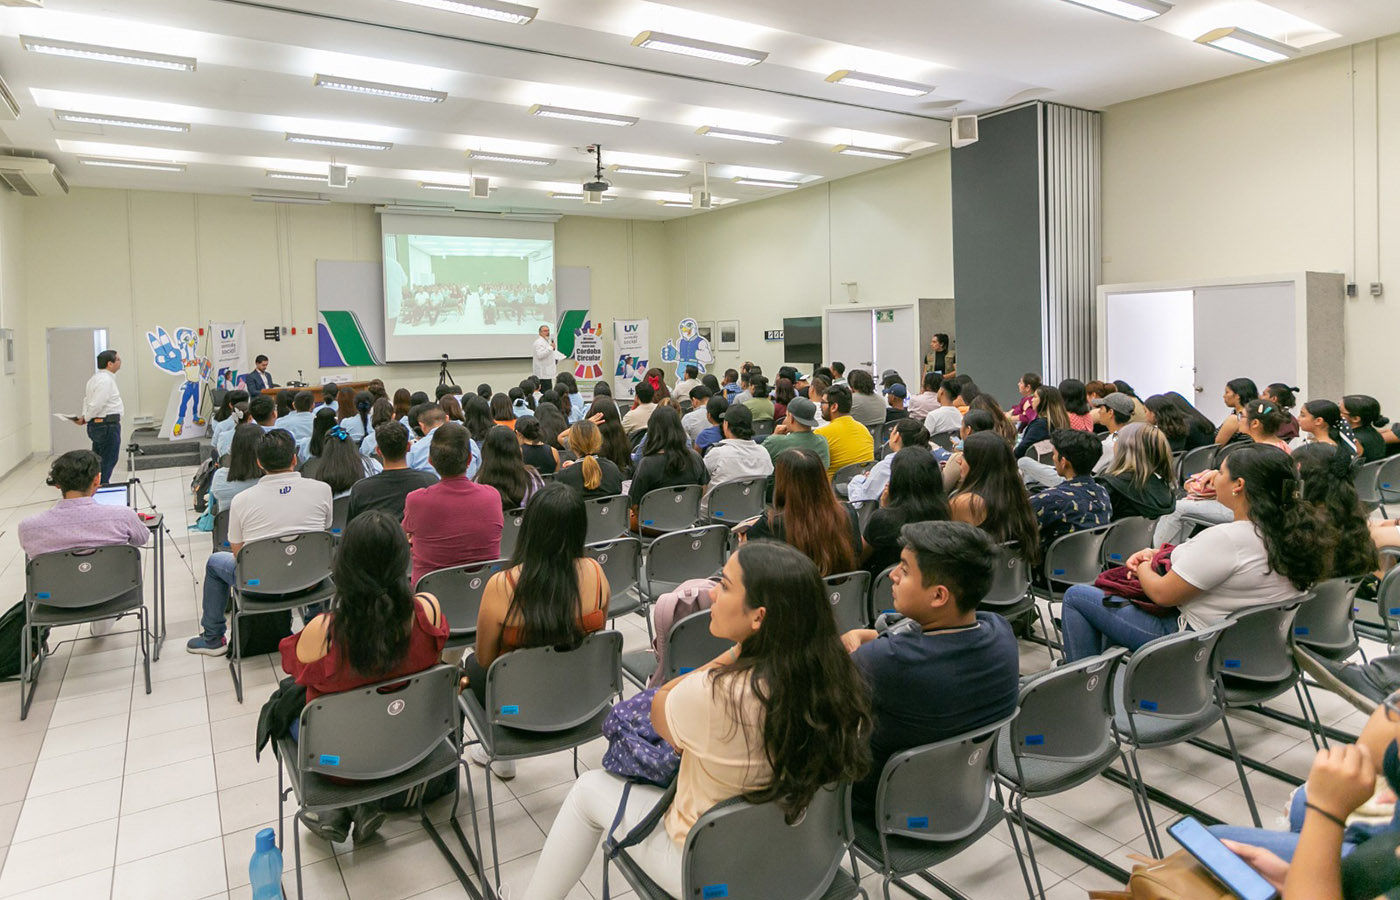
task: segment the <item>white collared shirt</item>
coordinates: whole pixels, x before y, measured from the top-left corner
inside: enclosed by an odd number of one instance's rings
[[[124,409],[114,373],[104,369],[95,372],[87,382],[81,415],[86,420],[114,415],[121,415]]]
[[[533,347],[532,374],[536,377],[542,379],[554,379],[556,372],[556,366],[554,358],[555,349],[550,340],[543,337],[536,337]]]

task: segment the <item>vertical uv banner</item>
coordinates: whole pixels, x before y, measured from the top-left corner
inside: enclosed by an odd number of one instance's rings
[[[614,351],[616,359],[614,374],[614,398],[620,400],[634,397],[635,387],[648,369],[648,319],[614,320]]]
[[[209,359],[215,375],[215,387],[219,389],[230,389],[240,375],[248,371],[247,347],[244,322],[237,323],[210,323],[211,339],[209,346]]]

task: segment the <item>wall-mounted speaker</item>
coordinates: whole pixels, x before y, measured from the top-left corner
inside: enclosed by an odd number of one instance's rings
[[[979,138],[978,131],[978,119],[976,115],[955,116],[951,124],[951,143],[954,148],[961,148],[977,142]]]
[[[471,180],[471,187],[470,196],[475,199],[485,199],[489,197],[489,177],[473,176]]]
[[[328,186],[332,188],[347,188],[349,183],[348,172],[348,166],[337,164],[331,164],[329,168],[327,182]]]

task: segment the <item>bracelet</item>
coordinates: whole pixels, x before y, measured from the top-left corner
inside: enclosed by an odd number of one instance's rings
[[[1345,820],[1334,815],[1310,802],[1305,802],[1305,808],[1313,811],[1339,826],[1344,830],[1348,827]]]

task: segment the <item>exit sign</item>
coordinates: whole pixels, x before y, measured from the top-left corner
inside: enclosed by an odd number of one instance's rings
[[[876,310],[876,322],[886,322],[893,323],[895,319],[895,310],[891,309],[884,310]]]

